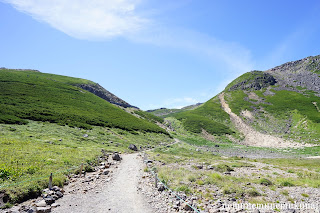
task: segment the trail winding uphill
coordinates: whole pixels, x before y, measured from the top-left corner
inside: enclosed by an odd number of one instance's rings
[[[238,130],[245,136],[243,143],[247,145],[253,146],[264,147],[285,148],[294,147],[296,147],[313,146],[309,144],[304,144],[288,141],[278,137],[261,133],[257,131],[245,123],[239,116],[232,112],[229,106],[226,102],[224,98],[224,93],[220,93],[219,98],[223,109],[226,112],[230,115],[230,118],[233,123]]]
[[[98,193],[93,191],[85,194],[82,193],[78,194],[70,194],[65,196],[57,203],[61,205],[52,212],[85,213],[91,212],[100,213],[141,213],[141,212],[145,213],[154,212],[152,208],[142,195],[138,190],[138,184],[142,175],[143,162],[138,158],[138,154],[131,154],[127,155],[124,155],[121,163],[113,175],[112,181],[101,186],[101,190]]]

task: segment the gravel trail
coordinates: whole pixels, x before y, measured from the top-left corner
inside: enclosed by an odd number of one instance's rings
[[[63,198],[56,202],[61,205],[52,212],[56,213],[66,212],[70,213],[74,212],[81,213],[95,212],[96,213],[143,213],[155,212],[154,211],[147,201],[138,190],[138,185],[141,180],[143,165],[137,154],[122,155],[122,161],[118,169],[114,173],[111,181],[101,185],[100,191],[90,191],[86,193],[72,194],[65,195]]]

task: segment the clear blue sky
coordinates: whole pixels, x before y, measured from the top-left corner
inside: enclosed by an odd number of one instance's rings
[[[97,82],[108,90],[131,104],[145,110],[162,107],[174,108],[207,101],[223,89],[226,84],[238,76],[251,70],[265,70],[289,61],[320,54],[320,0],[299,1],[295,0],[157,0],[8,0],[0,0],[0,67],[37,69],[44,72],[83,78]]]

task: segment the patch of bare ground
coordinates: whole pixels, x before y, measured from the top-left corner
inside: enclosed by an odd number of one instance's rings
[[[103,182],[97,187],[92,190],[84,191],[81,190],[79,193],[71,193],[64,196],[64,198],[58,201],[59,206],[54,212],[70,212],[85,213],[89,212],[102,213],[108,212],[112,213],[143,212],[154,212],[154,209],[149,204],[142,194],[138,191],[138,184],[141,180],[142,174],[142,163],[136,154],[129,154],[127,155],[123,155],[121,163],[118,169],[114,171],[111,179]]]
[[[309,144],[306,144],[298,143],[291,141],[285,140],[281,138],[274,136],[261,133],[257,131],[250,126],[245,123],[239,116],[232,112],[229,106],[226,102],[224,98],[224,93],[220,93],[219,98],[223,109],[226,112],[230,115],[231,120],[235,126],[244,136],[245,137],[243,143],[246,145],[261,147],[285,148],[294,147],[310,147],[313,145]]]
[[[260,100],[260,98],[257,94],[253,92],[249,92],[248,94],[248,98],[254,100]]]
[[[305,158],[314,159],[320,159],[320,156],[310,156],[308,157]]]
[[[213,135],[212,135],[205,130],[203,128],[202,131],[201,136],[207,140],[214,142],[219,142],[215,139],[217,138]]]

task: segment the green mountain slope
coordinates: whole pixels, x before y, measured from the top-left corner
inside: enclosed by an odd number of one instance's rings
[[[168,117],[172,115],[170,114],[181,112],[190,110],[195,109],[201,105],[201,103],[197,103],[197,104],[187,106],[180,109],[173,109],[163,108],[151,110],[148,110],[146,111],[156,116],[163,117]]]
[[[171,114],[169,116],[173,117],[181,121],[185,129],[194,133],[200,133],[204,130],[209,133],[216,135],[232,134],[235,132],[229,127],[230,121],[228,114],[222,110],[221,106],[217,97],[215,97],[195,109],[191,110],[184,111]]]
[[[260,132],[278,136],[296,141],[312,143],[319,143],[320,131],[320,113],[319,108],[320,100],[319,96],[320,88],[320,79],[317,73],[320,63],[320,56],[315,56],[284,64],[266,71],[267,72],[255,71],[246,73],[236,79],[227,86],[224,92],[227,101],[232,111],[241,117],[246,123],[250,125]],[[251,116],[246,115],[245,111],[249,111]]]
[[[95,83],[87,80],[37,72],[33,71],[22,71],[2,69],[0,72],[0,123],[23,124],[27,123],[27,120],[46,121],[63,125],[74,126],[82,128],[89,129],[93,126],[99,126],[119,128],[130,131],[140,131],[166,133],[163,129],[154,124],[142,119],[140,119],[130,114],[87,91],[77,86],[80,85],[94,85]]]

